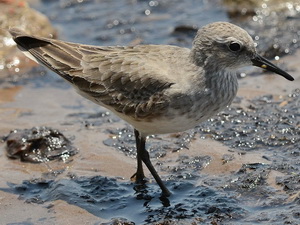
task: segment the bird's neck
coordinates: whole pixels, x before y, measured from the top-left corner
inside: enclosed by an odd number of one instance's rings
[[[222,99],[222,104],[227,105],[229,105],[232,101],[236,95],[238,87],[238,83],[236,73],[232,71],[230,71],[223,69],[225,70],[212,71],[214,70],[208,71],[206,71],[205,74],[206,79],[205,81],[206,85],[206,89],[211,97],[212,101],[217,101],[217,99]]]
[[[237,92],[238,84],[237,80],[236,71],[231,70],[230,68],[226,67],[226,65],[221,62],[217,62],[210,53],[206,51],[202,51],[194,46],[190,53],[190,59],[194,65],[195,65],[199,68],[201,68],[201,72],[204,76],[206,93],[210,98],[215,99],[223,99],[229,104],[233,99]]]

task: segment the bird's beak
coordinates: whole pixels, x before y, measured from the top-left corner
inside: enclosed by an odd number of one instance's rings
[[[251,59],[253,66],[255,66],[271,71],[276,73],[284,77],[288,80],[293,81],[294,79],[293,77],[286,72],[282,70],[275,65],[273,64],[263,57],[257,54]]]

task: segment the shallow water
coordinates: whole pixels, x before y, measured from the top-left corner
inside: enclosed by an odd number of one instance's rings
[[[64,37],[68,40],[92,44],[109,45],[127,45],[136,41],[143,43],[162,44],[170,44],[174,43],[178,44],[177,36],[172,34],[176,26],[185,25],[198,27],[216,20],[227,20],[226,13],[219,7],[207,1],[171,1],[167,0],[161,1],[132,1],[128,0],[116,1],[103,0],[83,1],[79,2],[70,0],[71,1],[45,1],[37,8],[44,13],[50,18],[54,25],[58,25],[62,32]],[[214,15],[214,19],[210,19],[211,15]],[[191,44],[188,40],[185,44]]]
[[[1,136],[7,136],[10,130],[47,126],[58,130],[70,140],[79,153],[66,162],[59,161],[43,162],[39,164],[31,164],[8,159],[5,154],[5,143],[1,144],[0,158],[1,172],[0,190],[2,194],[0,208],[3,216],[0,221],[4,223],[31,224],[72,224],[81,223],[100,224],[209,224],[296,224],[300,224],[299,195],[299,172],[300,168],[299,143],[300,128],[299,95],[299,74],[298,55],[290,58],[288,65],[296,65],[291,73],[298,79],[293,83],[289,83],[281,78],[269,75],[258,77],[252,75],[261,75],[261,71],[249,72],[251,76],[241,79],[241,93],[232,106],[215,117],[192,130],[177,134],[150,136],[147,146],[154,164],[173,194],[169,199],[160,198],[160,190],[148,172],[149,183],[144,186],[136,186],[128,180],[135,171],[136,157],[132,128],[119,119],[102,108],[81,98],[65,83],[53,74],[40,67],[23,76],[3,79],[1,83],[1,90],[9,96],[1,101]],[[278,56],[295,51],[299,38],[299,10],[291,8],[288,13],[280,12],[269,16],[258,6],[259,21],[252,17],[248,20],[237,18],[229,18],[226,6],[217,1],[140,1],[128,0],[116,1],[102,0],[86,1],[63,0],[59,1],[42,1],[34,7],[47,15],[58,30],[61,39],[77,42],[101,45],[126,45],[143,43],[164,44],[173,44],[189,47],[196,28],[213,21],[234,21],[241,24],[252,33],[258,35],[259,50],[273,57]],[[265,28],[272,25],[275,17],[282,25],[268,34]],[[282,34],[284,43],[280,42],[280,52],[273,42],[281,40]],[[296,31],[287,33],[288,29]],[[246,98],[248,94],[253,97]]]
[[[299,2],[295,1],[252,1],[257,3],[253,6],[250,2],[242,7],[239,1],[223,1],[219,0],[207,1],[188,0],[184,1],[175,0],[151,1],[124,0],[120,1],[99,0],[85,1],[66,0],[62,1],[42,1],[41,5],[36,8],[47,15],[56,26],[60,28],[60,32],[63,38],[67,40],[83,43],[102,45],[113,45],[148,44],[173,44],[187,47],[191,46],[192,40],[195,34],[197,28],[201,27],[211,22],[220,21],[232,21],[246,29],[253,37],[257,44],[258,50],[268,57],[277,59],[281,56],[293,51],[299,47],[300,35],[300,27],[299,22],[300,6]],[[244,14],[245,8],[256,13]],[[235,14],[231,15],[232,8],[235,8]]]

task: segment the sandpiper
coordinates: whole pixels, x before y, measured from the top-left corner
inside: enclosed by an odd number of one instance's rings
[[[95,46],[73,43],[28,35],[19,29],[13,28],[10,32],[18,46],[22,50],[32,59],[46,66],[74,86],[80,95],[110,110],[133,126],[136,139],[137,155],[137,171],[133,176],[137,183],[143,183],[144,177],[142,162],[146,165],[160,187],[164,196],[169,196],[170,192],[164,184],[152,164],[148,153],[145,148],[146,136],[153,134],[158,134],[178,132],[193,128],[197,124],[208,119],[230,104],[236,95],[238,86],[236,70],[242,66],[253,65],[274,72],[292,81],[293,77],[270,62],[257,54],[253,40],[247,32],[238,26],[225,22],[217,22],[207,25],[198,30],[191,49],[167,45],[140,45],[128,47],[112,46]]]

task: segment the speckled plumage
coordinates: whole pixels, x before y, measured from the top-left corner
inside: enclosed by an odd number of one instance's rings
[[[183,131],[191,128],[215,114],[231,103],[237,92],[237,79],[235,69],[251,64],[268,69],[292,80],[292,77],[263,58],[257,55],[253,40],[246,31],[232,24],[224,22],[217,22],[205,26],[198,31],[191,49],[165,45],[140,45],[132,47],[101,47],[77,44],[56,40],[31,36],[17,29],[10,30],[13,37],[19,47],[33,56],[38,62],[42,63],[68,81],[77,89],[78,93],[94,102],[107,108],[112,111],[132,125],[136,129],[137,147],[141,149],[142,153],[138,153],[138,169],[137,174],[141,179],[144,175],[141,166],[141,160],[146,164],[164,192],[168,192],[153,168],[150,161],[146,156],[144,143],[146,135]]]

